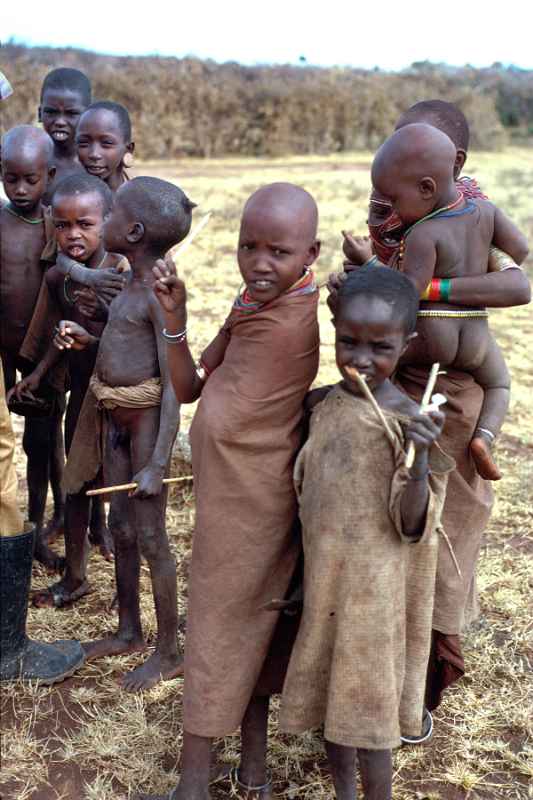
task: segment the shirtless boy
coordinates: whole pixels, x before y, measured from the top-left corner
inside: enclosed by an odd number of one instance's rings
[[[509,403],[509,375],[500,351],[488,328],[486,311],[477,309],[460,313],[449,304],[449,279],[486,272],[491,244],[506,252],[527,255],[527,244],[523,236],[501,211],[484,199],[466,200],[456,186],[454,176],[456,149],[449,137],[432,126],[417,123],[403,127],[391,136],[378,151],[372,166],[372,184],[380,195],[391,201],[393,208],[407,229],[400,245],[398,267],[412,279],[425,301],[422,305],[417,328],[418,336],[404,357],[404,362],[425,365],[438,362],[443,366],[469,372],[484,390],[484,399],[476,431],[470,447],[479,474],[486,479],[497,480],[501,476],[491,457],[491,445],[500,430]]]
[[[185,664],[184,729],[180,784],[171,796],[176,800],[204,800],[208,799],[212,739],[230,734],[240,725],[242,730],[242,760],[233,777],[247,789],[264,786],[261,792],[250,796],[269,797],[271,789],[265,759],[269,697],[257,691],[257,684],[279,615],[265,609],[268,603],[286,593],[300,548],[292,533],[297,510],[292,478],[293,463],[300,442],[303,400],[318,368],[317,292],[309,268],[319,255],[316,202],[304,189],[282,182],[255,191],[244,207],[236,259],[246,288],[236,301],[224,327],[202,356],[198,374],[186,340],[186,299],[184,283],[165,265],[160,265],[155,289],[165,313],[169,364],[178,401],[191,402],[202,396],[190,431],[197,506],[189,589]]]
[[[95,364],[98,341],[105,323],[92,321],[88,317],[94,315],[94,297],[87,296],[91,290],[80,291],[80,287],[69,277],[64,277],[56,267],[52,267],[45,275],[46,292],[42,292],[25,343],[27,349],[34,342],[33,355],[38,353],[42,355],[32,373],[18,383],[14,391],[18,398],[36,391],[51,369],[61,358],[68,367],[70,391],[65,420],[65,443],[68,456],[80,411]],[[115,267],[118,256],[106,253],[102,239],[104,220],[111,208],[112,194],[104,182],[82,171],[64,178],[57,186],[52,199],[52,216],[59,251],[92,269]],[[87,546],[87,530],[91,505],[96,506],[93,510],[90,529],[92,541],[99,542],[103,556],[111,558],[112,542],[105,524],[105,515],[101,498],[87,498],[85,485],[81,490],[66,496],[65,522],[66,571],[61,580],[34,595],[34,605],[59,607],[83,597],[90,589],[86,578]],[[94,345],[81,351],[60,349],[53,342],[54,327],[67,318],[85,327],[95,339]],[[107,309],[100,307],[100,316],[107,315]]]
[[[78,158],[75,138],[77,125],[82,114],[91,102],[91,84],[86,75],[77,69],[65,68],[57,68],[46,75],[42,86],[38,117],[44,128],[53,141],[52,163],[56,170],[54,179],[49,185],[43,198],[44,204],[49,205],[55,188],[61,179],[74,172],[81,172],[83,168]]]
[[[46,133],[33,126],[23,125],[12,129],[2,137],[2,179],[9,202],[0,209],[0,293],[2,308],[0,323],[0,349],[7,391],[15,385],[17,369],[25,375],[33,368],[19,356],[19,351],[32,316],[43,278],[44,268],[41,257],[46,241],[45,220],[42,203],[42,198],[53,172],[50,163],[53,148],[51,139]],[[64,461],[61,421],[65,398],[47,386],[40,400],[47,407],[48,417],[26,416],[23,446],[27,456],[27,481],[29,496],[28,518],[36,527],[36,540],[35,557],[51,569],[61,569],[62,561],[47,546],[43,529],[48,483],[50,479],[54,502],[54,525],[58,528],[62,526],[63,500],[60,486]]]
[[[156,649],[147,661],[123,678],[124,689],[135,690],[150,688],[160,680],[173,678],[182,672],[182,659],[177,650],[177,610],[175,561],[170,550],[165,527],[167,492],[163,484],[179,422],[179,409],[167,369],[163,314],[151,288],[155,281],[152,271],[155,261],[186,236],[190,228],[193,205],[178,187],[156,178],[138,177],[117,190],[112,212],[104,224],[104,245],[107,250],[125,255],[131,265],[132,279],[110,306],[108,322],[101,337],[94,375],[85,399],[69,457],[77,461],[83,482],[92,479],[101,465],[91,459],[91,447],[99,437],[97,425],[103,426],[105,445],[103,457],[104,479],[107,485],[137,482],[138,486],[131,497],[123,493],[111,494],[109,525],[114,538],[116,574],[119,609],[119,629],[114,636],[85,644],[88,659],[145,650],[139,610],[139,585],[140,553],[146,558],[150,569],[158,629]],[[95,340],[90,333],[72,321],[61,321],[59,337],[66,349],[90,346]]]

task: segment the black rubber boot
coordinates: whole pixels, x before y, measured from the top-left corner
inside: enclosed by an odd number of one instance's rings
[[[38,680],[45,684],[51,684],[62,680],[72,674],[84,662],[84,652],[79,642],[64,640],[55,644],[48,644],[30,640],[26,635],[26,623],[31,576],[34,539],[34,530],[15,536],[0,536],[0,680]]]

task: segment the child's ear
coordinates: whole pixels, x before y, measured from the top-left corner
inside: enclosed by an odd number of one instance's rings
[[[52,182],[56,174],[56,167],[57,166],[53,165],[49,167],[48,172],[48,183]]]
[[[320,253],[321,245],[321,240],[316,240],[311,246],[308,251],[308,255],[306,258],[306,266],[310,266],[315,262],[318,257]]]
[[[420,193],[424,200],[429,200],[436,194],[437,188],[436,181],[431,177],[423,177],[418,184]]]
[[[457,148],[456,157],[454,165],[454,179],[457,180],[462,171],[467,158],[467,154],[465,150],[461,148]]]
[[[140,222],[134,222],[130,227],[126,235],[126,239],[129,243],[134,244],[140,242],[143,237],[145,233],[145,229],[144,225]]]
[[[42,123],[42,107],[40,104],[38,107],[38,122],[41,123]]]

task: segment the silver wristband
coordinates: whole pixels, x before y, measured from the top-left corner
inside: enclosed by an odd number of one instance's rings
[[[169,334],[165,328],[162,328],[162,334],[163,338],[170,344],[176,344],[181,343],[185,341],[187,336],[187,328],[177,334]]]

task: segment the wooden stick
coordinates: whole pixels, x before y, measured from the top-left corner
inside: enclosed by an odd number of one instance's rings
[[[86,496],[96,496],[114,492],[120,492],[134,490],[139,485],[135,482],[125,484],[106,487],[86,491]],[[193,480],[193,475],[185,476],[169,478],[163,478],[163,484],[171,484]]]
[[[206,214],[189,234],[186,239],[170,252],[174,261],[186,251],[200,232],[208,223],[212,215],[211,211]]]
[[[421,403],[420,408],[421,413],[425,413],[430,402],[435,386],[439,372],[440,364],[436,362],[432,365]],[[415,447],[414,442],[410,441],[408,446],[405,464],[407,468],[411,468],[413,466],[415,455]]]
[[[369,388],[364,377],[358,371],[355,367],[349,366],[345,368],[349,376],[353,379],[357,381],[361,389],[373,407],[376,413],[383,425],[390,439],[394,440],[394,434],[387,421],[386,418]]]

